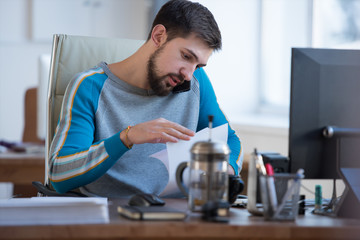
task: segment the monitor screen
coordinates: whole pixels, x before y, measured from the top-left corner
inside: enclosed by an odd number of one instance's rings
[[[339,157],[342,167],[354,167],[354,164],[359,166],[360,148],[360,137],[350,137],[344,138],[337,142],[336,139],[326,139],[322,133],[324,127],[330,125],[342,128],[360,128],[360,50],[319,49],[303,48],[292,48],[291,76],[291,91],[290,114],[289,137],[289,148],[290,168],[291,172],[295,172],[300,168],[305,169],[305,178],[316,179],[331,179],[340,178],[337,162],[337,156]]]

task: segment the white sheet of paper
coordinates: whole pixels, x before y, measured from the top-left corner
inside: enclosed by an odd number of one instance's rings
[[[86,198],[82,197],[34,197],[32,198],[14,198],[12,199],[0,200],[0,226],[23,225],[46,225],[69,224],[109,223],[108,198],[90,197]]]
[[[190,150],[193,144],[199,141],[205,141],[209,140],[209,128],[206,128],[196,133],[189,141],[180,141],[176,143],[167,143],[167,149],[156,153],[150,156],[156,158],[157,158],[163,162],[167,168],[169,172],[169,180],[168,184],[160,196],[164,196],[176,193],[179,191],[176,181],[176,170],[178,166],[181,162],[190,162],[191,158]],[[212,141],[214,141],[226,143],[228,135],[228,123],[214,128],[211,131],[211,137]],[[184,175],[184,179],[187,179],[186,175]]]

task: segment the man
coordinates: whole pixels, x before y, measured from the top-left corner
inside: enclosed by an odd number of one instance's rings
[[[168,183],[169,173],[166,167],[160,160],[148,156],[167,147],[164,143],[190,139],[195,133],[208,125],[207,115],[214,115],[214,127],[228,122],[219,108],[213,88],[203,69],[213,51],[221,48],[221,35],[215,20],[210,12],[200,4],[184,0],[174,0],[168,2],[161,8],[154,21],[147,41],[131,56],[123,61],[111,64],[102,62],[97,66],[87,71],[78,74],[70,83],[65,94],[59,123],[50,150],[49,177],[55,190],[62,193],[77,188],[88,196],[127,197],[140,192],[152,193],[160,195]],[[240,142],[234,131],[229,127],[228,143],[232,151],[229,162],[229,173],[237,175],[242,162]]]

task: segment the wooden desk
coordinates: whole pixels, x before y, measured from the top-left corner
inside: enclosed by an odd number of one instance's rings
[[[231,219],[229,223],[214,223],[202,221],[199,214],[192,214],[184,221],[136,221],[123,218],[117,214],[116,208],[120,201],[111,201],[109,206],[110,216],[110,224],[76,225],[34,226],[0,226],[0,239],[207,239],[290,239],[294,240],[299,239],[322,239],[327,240],[336,239],[340,240],[351,239],[360,239],[360,220],[343,219],[331,218],[309,214],[300,217],[294,222],[270,222],[264,221],[262,217],[258,217],[250,216],[246,209],[231,208]],[[166,205],[182,209],[186,209],[186,201],[182,200],[166,199]]]
[[[38,154],[16,153],[0,153],[0,182],[14,182],[14,195],[18,195],[21,197],[25,197],[36,196],[37,192],[35,188],[31,185],[32,181],[39,181],[43,182],[45,177],[45,165],[44,154],[36,153]]]

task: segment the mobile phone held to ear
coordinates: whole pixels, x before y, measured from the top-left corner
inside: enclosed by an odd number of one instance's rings
[[[184,81],[181,85],[175,86],[173,90],[171,91],[174,93],[178,93],[185,92],[190,90],[191,82],[192,81]]]

